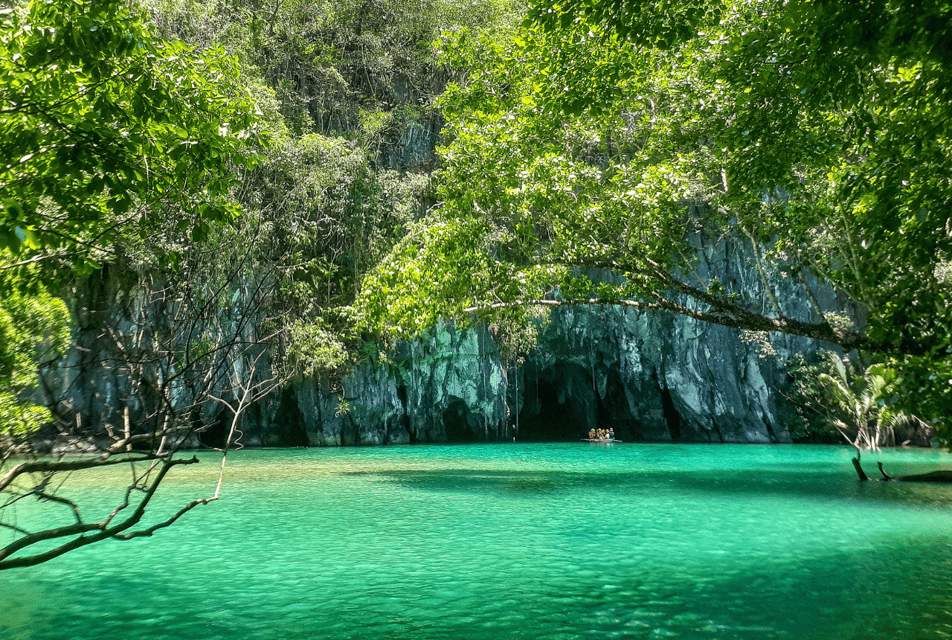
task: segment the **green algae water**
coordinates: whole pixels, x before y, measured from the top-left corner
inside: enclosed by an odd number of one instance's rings
[[[952,637],[952,486],[857,481],[849,461],[851,449],[836,447],[563,443],[241,451],[230,462],[222,501],[198,509],[151,539],[101,543],[38,567],[0,572],[0,637],[9,640],[77,639],[504,639],[509,638],[918,639]],[[216,460],[209,456],[203,470],[179,469],[161,496],[167,509],[209,493]],[[894,475],[952,466],[949,454],[936,451],[890,451],[865,458],[868,473],[879,458]]]

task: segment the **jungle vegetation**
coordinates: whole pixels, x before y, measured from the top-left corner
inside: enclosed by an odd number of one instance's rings
[[[950,9],[947,3],[763,1],[665,3],[639,0],[583,0],[559,3],[531,3],[521,29],[502,38],[465,33],[447,36],[442,45],[448,59],[472,72],[439,98],[447,121],[438,186],[440,206],[368,277],[364,302],[381,327],[422,327],[437,319],[539,305],[610,304],[673,312],[736,329],[806,335],[847,351],[864,351],[892,371],[880,399],[926,419],[948,433],[952,389],[950,305],[952,80]],[[754,296],[696,270],[700,237],[736,237],[750,243],[762,286]],[[823,312],[813,294],[818,281],[833,286],[867,316],[861,326]],[[777,281],[791,281],[814,306],[810,317],[788,317],[774,291]],[[625,276],[619,284],[591,280],[588,275],[603,269]]]
[[[242,413],[294,376],[340,377],[369,345],[408,338],[440,321],[531,323],[541,308],[567,304],[609,304],[684,315],[745,331],[786,333],[814,338],[877,367],[876,407],[918,416],[949,437],[952,397],[952,206],[952,8],[940,1],[622,0],[511,1],[507,0],[36,0],[0,8],[0,523],[17,539],[0,551],[0,568],[40,562],[98,539],[148,535],[217,495],[220,487],[163,522],[143,523],[145,507],[169,470],[193,462],[181,449],[202,436],[204,415],[225,408],[223,455],[231,448]],[[69,380],[78,321],[103,327],[94,339],[108,345],[110,370],[137,391],[137,405],[120,407],[99,449],[78,459],[34,458],[38,434],[88,441],[101,426],[83,424],[40,387],[39,367]],[[111,466],[130,461],[130,496],[105,520],[89,521],[48,489],[54,477],[73,469]],[[752,297],[696,269],[701,237],[738,237],[751,245],[762,288]],[[777,280],[792,281],[810,301],[816,286],[832,286],[863,312],[858,325],[815,309],[810,317],[787,317],[775,292]],[[76,515],[59,529],[18,530],[2,514],[29,496]],[[125,304],[121,317],[74,305],[106,282],[106,273],[121,274]],[[610,282],[589,275],[606,269],[624,277]],[[833,403],[838,376],[826,371]]]
[[[443,122],[433,102],[454,72],[438,60],[432,44],[441,32],[500,27],[511,16],[504,2],[259,2],[148,2],[39,0],[0,9],[0,246],[2,265],[0,369],[0,525],[13,539],[0,550],[0,568],[28,566],[105,538],[122,539],[150,535],[195,507],[218,498],[221,484],[168,518],[148,522],[145,511],[167,472],[197,461],[181,449],[199,442],[209,428],[221,429],[222,470],[228,449],[240,445],[238,426],[243,413],[294,375],[337,377],[355,360],[360,342],[354,302],[362,277],[422,213],[428,201],[433,142]],[[100,400],[108,424],[92,425],[57,399],[35,373],[41,366],[63,385],[82,384],[82,357],[92,344],[107,356],[100,369],[134,389],[133,399]],[[92,519],[55,489],[68,472],[128,467],[129,491],[105,519]],[[22,528],[14,517],[18,502],[37,498],[63,517],[48,527]],[[119,282],[121,307],[115,314],[88,301],[101,299],[107,282]],[[49,440],[77,443],[71,457],[44,456]]]

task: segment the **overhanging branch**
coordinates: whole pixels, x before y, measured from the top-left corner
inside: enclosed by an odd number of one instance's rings
[[[42,563],[79,548],[108,538],[127,539],[135,536],[126,532],[140,522],[148,506],[168,472],[175,466],[194,464],[199,462],[198,457],[187,459],[165,460],[137,505],[135,510],[126,518],[117,524],[111,524],[115,512],[103,521],[91,523],[78,522],[74,524],[35,532],[21,537],[0,550],[0,570],[11,568],[32,566]],[[11,558],[15,553],[36,544],[69,536],[77,536],[52,549],[32,555]],[[195,501],[167,521],[169,525],[194,506],[211,500],[207,499]],[[143,531],[150,531],[168,525],[161,523]],[[144,532],[140,535],[150,535]]]
[[[867,347],[867,340],[861,335],[835,330],[826,323],[809,323],[787,318],[774,318],[742,310],[734,305],[729,305],[729,309],[717,309],[713,311],[701,311],[664,298],[646,302],[627,299],[607,299],[594,297],[573,300],[527,299],[473,306],[463,309],[463,313],[475,313],[486,311],[537,305],[552,307],[571,306],[603,306],[608,305],[636,309],[642,311],[667,311],[709,323],[736,329],[764,332],[772,332],[805,337],[840,345],[847,349]],[[704,297],[713,297],[704,293]]]
[[[6,474],[0,482],[0,491],[4,490],[20,475],[31,473],[53,473],[91,469],[106,466],[154,460],[159,457],[154,454],[147,454],[131,456],[108,457],[112,454],[107,453],[100,457],[69,460],[44,460],[24,462],[17,465]]]

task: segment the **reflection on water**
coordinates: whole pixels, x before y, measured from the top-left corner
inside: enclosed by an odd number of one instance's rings
[[[626,445],[607,447],[583,444],[434,446],[241,452],[230,466],[225,496],[150,540],[98,545],[37,568],[0,573],[0,637],[18,640],[74,638],[330,638],[826,638],[889,639],[938,638],[952,635],[952,554],[952,486],[856,482],[846,448],[828,447]],[[207,463],[203,472],[178,472],[163,497],[166,509],[208,491],[215,468]],[[909,451],[878,455],[896,475],[952,465],[948,453]],[[103,491],[101,482],[76,491]]]

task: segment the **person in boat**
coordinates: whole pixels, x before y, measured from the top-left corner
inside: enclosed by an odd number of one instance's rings
[[[593,427],[589,432],[588,436],[589,440],[593,440],[596,439],[596,431]]]
[[[612,441],[615,439],[615,435],[614,430],[611,426],[608,430],[608,435],[607,439]]]

